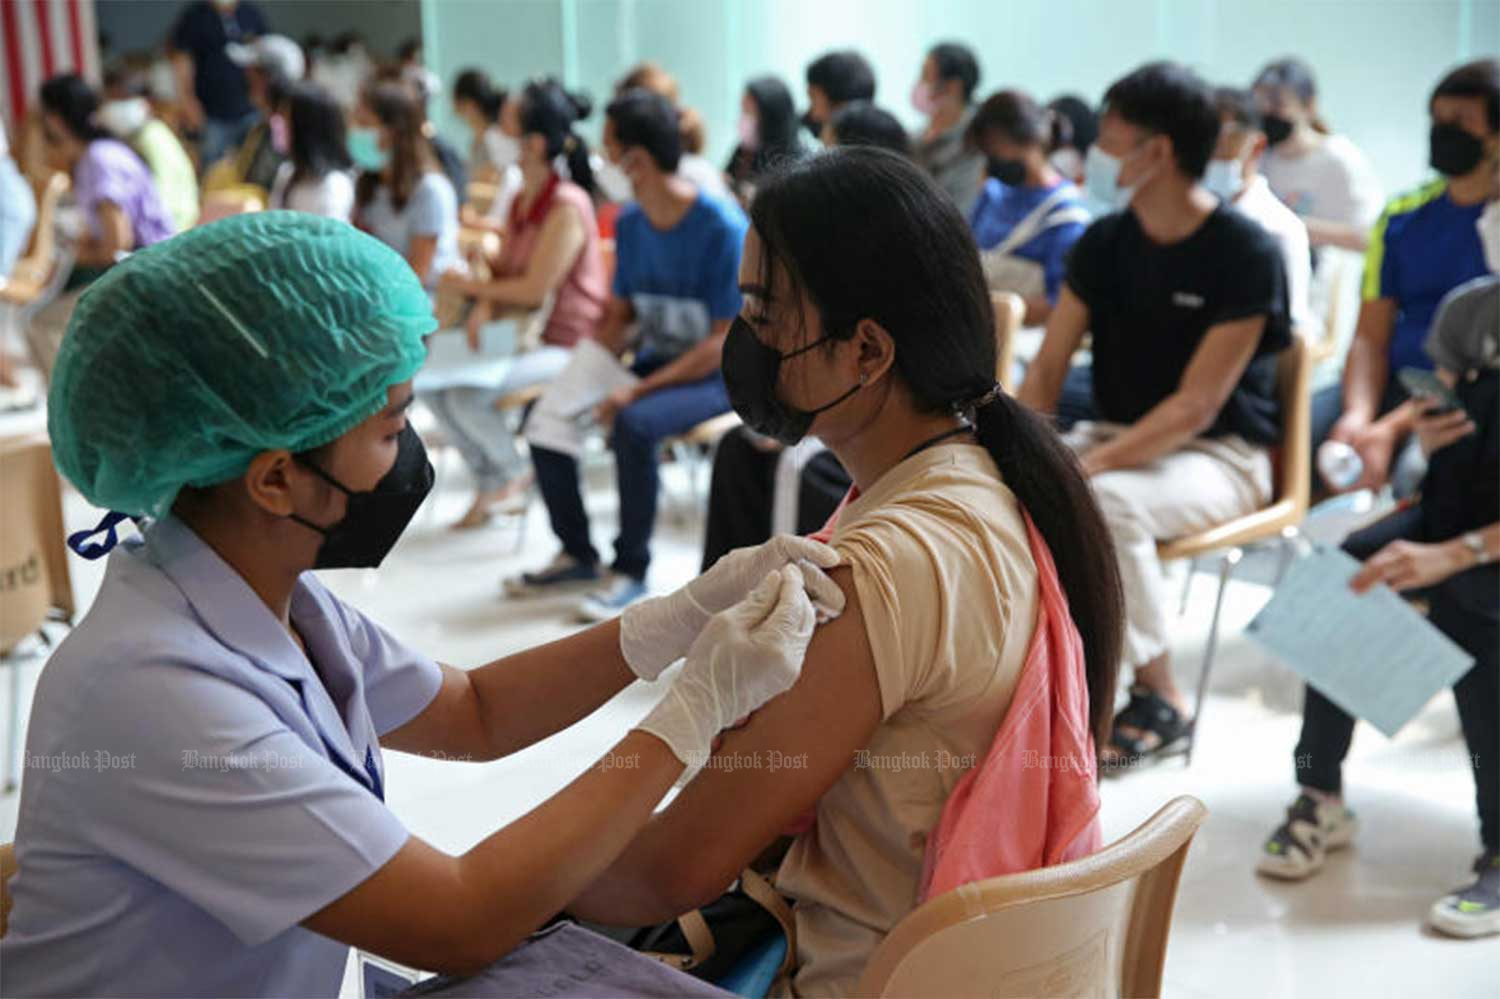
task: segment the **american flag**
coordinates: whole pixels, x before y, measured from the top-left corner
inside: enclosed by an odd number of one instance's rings
[[[13,129],[18,126],[37,97],[38,88],[43,81],[59,73],[76,72],[97,85],[100,73],[94,0],[0,0],[0,114]]]

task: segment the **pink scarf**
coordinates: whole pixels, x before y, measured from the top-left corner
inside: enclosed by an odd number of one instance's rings
[[[1071,861],[1096,852],[1102,844],[1094,742],[1089,723],[1089,700],[1082,640],[1070,614],[1049,547],[1029,516],[1024,515],[1039,588],[1037,624],[1010,706],[983,761],[964,776],[945,802],[937,825],[927,839],[918,903],[969,883]],[[858,495],[852,489],[826,526],[813,537],[827,544],[843,508]],[[798,821],[790,834],[804,832],[815,823],[811,814]]]

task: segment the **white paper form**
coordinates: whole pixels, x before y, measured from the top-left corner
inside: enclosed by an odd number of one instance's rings
[[[1292,564],[1270,601],[1247,627],[1247,634],[1274,653],[1348,714],[1368,721],[1387,736],[1392,736],[1423,707],[1433,695],[1457,681],[1473,665],[1473,658],[1439,631],[1395,592],[1382,585],[1358,596],[1347,586],[1362,564],[1342,550],[1321,546]]]
[[[579,458],[583,455],[586,431],[593,426],[592,412],[599,403],[618,389],[633,386],[640,381],[615,356],[591,339],[583,339],[576,345],[566,368],[548,387],[526,422],[525,437],[529,443]]]

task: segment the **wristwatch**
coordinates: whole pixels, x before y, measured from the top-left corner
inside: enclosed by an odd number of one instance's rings
[[[1482,534],[1478,531],[1472,531],[1463,535],[1461,539],[1464,545],[1475,555],[1475,566],[1485,565],[1495,558],[1488,551]]]

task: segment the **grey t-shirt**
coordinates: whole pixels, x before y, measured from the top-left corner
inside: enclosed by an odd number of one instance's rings
[[[391,201],[389,190],[382,184],[373,198],[359,213],[361,226],[405,257],[409,252],[411,242],[415,237],[436,236],[437,243],[429,274],[422,276],[424,287],[431,289],[443,272],[457,266],[461,260],[458,244],[458,201],[452,185],[441,172],[426,173],[415,187],[404,206],[398,210]]]
[[[1488,274],[1470,280],[1453,289],[1440,303],[1425,345],[1425,350],[1438,366],[1455,374],[1461,374],[1476,368],[1500,366],[1500,275]]]

